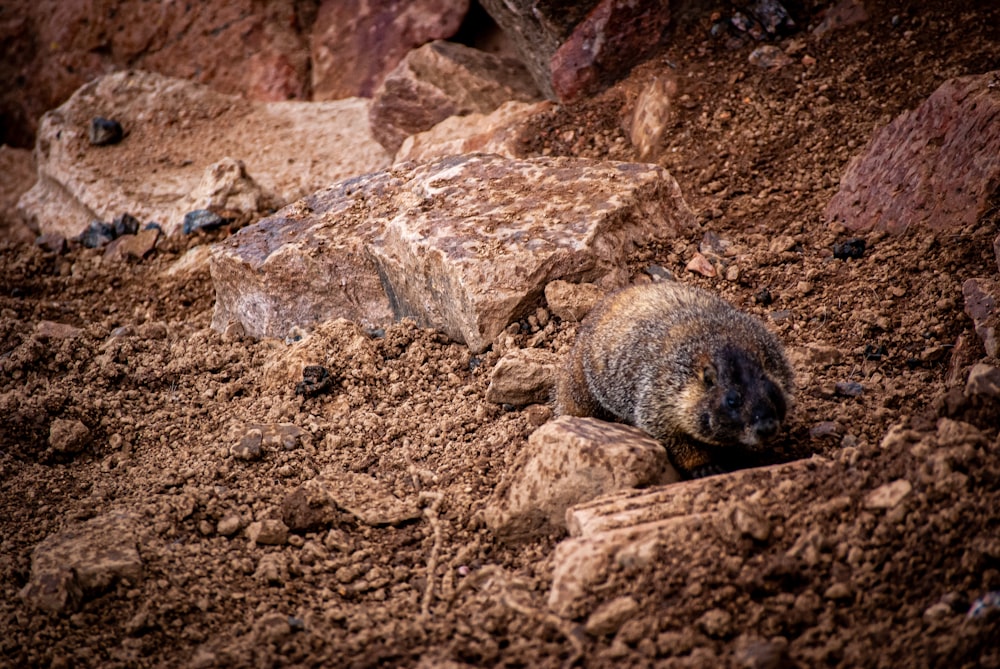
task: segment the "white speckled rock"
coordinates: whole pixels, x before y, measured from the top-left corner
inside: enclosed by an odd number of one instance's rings
[[[293,326],[308,327],[340,316],[367,326],[383,325],[398,318],[411,317],[421,326],[437,328],[477,352],[485,350],[506,325],[538,305],[545,285],[552,280],[593,281],[620,267],[636,244],[670,238],[696,224],[673,178],[659,166],[566,158],[506,159],[496,155],[475,154],[442,159],[422,165],[408,165],[344,181],[293,204],[213,247],[212,274],[217,296],[213,327],[223,331],[230,322],[239,322],[250,337],[284,337]]]

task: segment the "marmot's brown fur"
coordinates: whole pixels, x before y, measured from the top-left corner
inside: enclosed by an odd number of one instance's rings
[[[726,455],[731,449],[762,450],[767,441],[776,435],[786,415],[793,387],[793,372],[778,339],[756,317],[740,311],[710,292],[671,281],[630,286],[610,295],[597,304],[583,322],[569,360],[558,380],[556,391],[557,410],[560,414],[616,419],[640,428],[663,443],[674,465],[685,474],[696,477],[725,471]]]

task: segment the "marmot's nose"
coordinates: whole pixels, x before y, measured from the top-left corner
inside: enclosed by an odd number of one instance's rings
[[[772,418],[765,418],[756,424],[755,429],[758,437],[764,440],[774,436],[778,431],[778,422]]]

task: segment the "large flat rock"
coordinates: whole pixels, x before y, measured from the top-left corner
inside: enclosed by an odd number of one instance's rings
[[[42,118],[36,149],[39,182],[20,199],[19,207],[44,231],[70,236],[80,232],[94,219],[109,221],[126,211],[144,222],[155,219],[170,234],[182,225],[184,213],[200,206],[192,196],[204,180],[212,178],[213,166],[227,158],[243,163],[247,174],[271,200],[283,205],[344,178],[381,169],[391,160],[369,131],[366,100],[349,99],[332,102],[254,102],[216,92],[198,84],[146,72],[130,71],[106,75],[80,88],[68,101]],[[95,116],[112,117],[123,125],[126,135],[120,143],[108,146],[92,146],[87,136],[91,121]]]
[[[997,84],[1000,71],[947,80],[918,108],[903,113],[875,134],[864,151],[851,160],[841,180],[840,188],[826,208],[827,217],[855,230],[883,229],[899,233],[915,225],[925,225],[933,229],[959,228],[977,222],[987,209],[1000,181],[1000,88]]]
[[[565,158],[507,159],[495,155],[475,154],[441,159],[421,165],[407,165],[345,181],[318,192],[245,229],[213,247],[212,271],[217,297],[213,326],[221,331],[237,321],[253,337],[284,337],[292,327],[307,327],[339,316],[371,327],[409,316],[423,327],[435,327],[478,352],[485,349],[510,322],[537,306],[548,281],[593,281],[621,266],[636,244],[670,238],[696,224],[675,180],[659,166]]]

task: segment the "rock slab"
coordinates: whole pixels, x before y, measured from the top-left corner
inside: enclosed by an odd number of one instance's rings
[[[73,610],[123,579],[135,583],[142,579],[144,568],[136,542],[137,518],[129,514],[112,513],[94,518],[82,524],[73,526],[47,537],[32,550],[30,579],[19,594],[24,600],[39,608],[52,612]]]
[[[292,327],[307,327],[341,317],[374,328],[402,318],[413,318],[420,326],[436,328],[480,353],[508,324],[537,306],[546,284],[554,280],[593,281],[622,266],[629,252],[639,243],[670,238],[696,224],[675,180],[659,166],[565,158],[506,159],[495,155],[473,154],[442,159],[422,165],[406,165],[338,183],[299,201],[214,246],[211,267],[217,298],[212,327],[222,332],[235,321],[252,337],[284,337]]]
[[[914,225],[926,225],[933,229],[959,228],[976,223],[986,210],[1000,182],[1000,71],[962,77],[946,81],[917,109],[905,112],[875,134],[862,154],[852,159],[842,177],[840,187],[826,208],[826,216],[854,230],[882,229],[899,233]]]
[[[42,118],[36,148],[38,183],[19,200],[19,207],[42,232],[55,232],[71,238],[95,219],[109,221],[127,212],[143,222],[158,221],[168,235],[181,228],[185,213],[208,205],[251,215],[268,206],[287,203],[344,178],[380,169],[390,164],[389,154],[370,136],[365,99],[347,99],[334,102],[253,102],[216,92],[198,84],[140,71],[124,71],[101,77],[77,90],[68,101]],[[114,146],[92,146],[87,136],[91,118],[110,109],[125,128],[126,138]]]
[[[681,478],[669,463],[663,446],[637,428],[586,418],[564,416],[551,421],[532,433],[527,446],[519,455],[511,471],[498,487],[483,512],[487,525],[498,537],[510,542],[524,541],[565,529],[566,510],[571,506],[617,490],[677,481]]]
[[[411,51],[389,75],[375,93],[369,111],[374,136],[389,152],[394,153],[409,135],[428,130],[450,116],[490,112],[508,101],[530,102],[540,97],[529,75],[519,61],[473,49],[457,43],[435,41]]]

